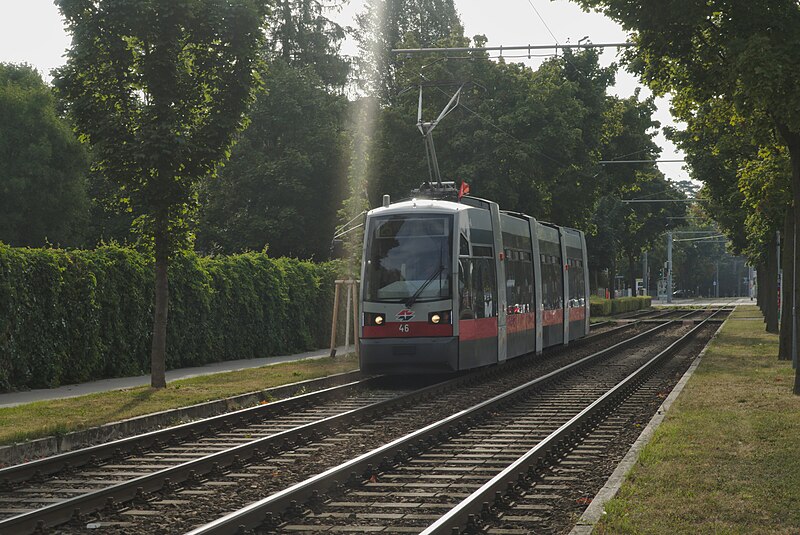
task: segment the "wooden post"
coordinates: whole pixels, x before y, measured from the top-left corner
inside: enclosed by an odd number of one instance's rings
[[[331,338],[331,351],[330,356],[331,358],[335,357],[336,353],[336,340],[338,317],[339,284],[339,281],[335,281],[335,292],[334,297],[333,310]]]
[[[349,349],[350,331],[350,323],[352,318],[353,326],[353,337],[356,356],[359,356],[358,335],[359,324],[358,299],[358,280],[336,280],[335,285],[334,304],[331,331],[331,357],[336,357],[336,344],[340,287],[344,285],[346,294],[346,324],[345,353]],[[352,317],[350,313],[351,306],[352,302]]]

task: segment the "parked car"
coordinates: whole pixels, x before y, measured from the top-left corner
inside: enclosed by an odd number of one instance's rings
[[[690,290],[683,289],[681,290],[677,290],[673,292],[673,298],[688,298],[693,297],[694,292]]]

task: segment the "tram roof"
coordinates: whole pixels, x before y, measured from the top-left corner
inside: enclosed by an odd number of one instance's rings
[[[462,211],[468,209],[480,209],[473,205],[446,200],[422,198],[414,198],[390,204],[388,207],[379,207],[369,211],[367,215],[389,215],[395,213],[421,212],[428,213],[452,213]],[[488,203],[491,201],[482,201]]]

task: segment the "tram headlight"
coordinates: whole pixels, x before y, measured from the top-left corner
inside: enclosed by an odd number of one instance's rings
[[[364,313],[364,326],[381,326],[385,324],[386,320],[384,313]]]
[[[447,311],[440,311],[429,313],[428,318],[429,323],[436,324],[451,324],[451,311]]]

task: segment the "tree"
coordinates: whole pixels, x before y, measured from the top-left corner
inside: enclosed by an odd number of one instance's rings
[[[266,49],[269,61],[280,60],[291,68],[312,69],[322,83],[324,87],[342,89],[347,84],[350,71],[350,62],[340,55],[340,48],[346,34],[345,29],[340,25],[326,16],[331,10],[340,10],[345,1],[341,0],[325,3],[319,0],[277,0],[268,17],[268,30]]]
[[[200,250],[229,253],[268,248],[271,255],[324,258],[328,255],[337,206],[342,199],[348,154],[347,146],[349,105],[342,91],[348,79],[350,64],[338,54],[345,30],[325,16],[331,6],[316,0],[281,0],[268,16],[269,27],[263,55],[266,61],[265,83],[271,90],[259,94],[250,112],[251,122],[218,179],[203,181],[197,246]]]
[[[93,146],[94,168],[118,184],[121,196],[128,199],[142,231],[152,238],[155,264],[155,298],[151,366],[151,386],[164,388],[168,290],[168,268],[170,257],[190,240],[186,221],[195,204],[194,187],[204,177],[214,174],[219,163],[228,155],[235,133],[246,125],[245,113],[257,83],[258,52],[263,41],[263,5],[255,0],[179,0],[113,1],[59,0],[58,4],[73,38],[66,65],[56,72],[55,86],[67,101],[80,133]]]
[[[621,232],[617,235],[620,242],[620,252],[627,261],[630,288],[635,288],[635,263],[643,251],[653,246],[656,240],[661,239],[666,231],[682,225],[681,217],[686,213],[685,204],[678,202],[669,202],[649,203],[627,203],[625,210],[621,211]],[[672,199],[680,202],[686,197],[657,171],[648,176],[641,177],[636,187],[628,190],[627,194],[639,199]]]
[[[58,114],[56,101],[51,89],[34,69],[29,66],[0,63],[0,165],[0,239],[10,245],[39,247],[51,243],[74,247],[80,244],[88,217],[89,202],[86,190],[87,156],[67,121]]]
[[[474,61],[440,61],[416,56],[404,62],[398,72],[398,86],[411,87],[423,82],[423,118],[436,117],[462,82],[471,82],[461,97],[461,105],[442,122],[434,133],[438,158],[444,179],[469,182],[475,195],[493,199],[506,209],[520,211],[564,225],[580,226],[587,223],[600,189],[600,183],[595,179],[602,141],[607,88],[613,81],[614,69],[599,67],[597,52],[592,50],[551,59],[536,70],[518,64],[490,61],[485,55],[475,54]],[[383,193],[403,197],[429,177],[422,140],[416,126],[418,89],[397,96],[393,106],[382,111],[375,139],[374,163],[371,171],[370,196],[375,204]],[[456,82],[443,87],[426,82],[441,80]],[[479,38],[477,46],[486,42]]]
[[[609,269],[608,287],[612,287],[617,273],[617,259],[625,247],[629,266],[629,277],[635,277],[631,264],[650,243],[658,234],[667,229],[670,222],[661,217],[653,221],[656,225],[652,236],[648,233],[632,243],[626,239],[636,225],[650,228],[651,222],[641,220],[650,209],[658,208],[651,205],[625,205],[620,200],[641,197],[644,189],[652,191],[649,182],[658,182],[655,188],[659,194],[668,189],[663,177],[652,162],[632,164],[607,164],[598,168],[590,181],[598,186],[599,199],[587,229],[587,247],[590,254],[590,267],[595,277],[600,269]],[[661,151],[653,140],[656,129],[661,125],[652,118],[655,109],[654,98],[639,100],[640,96],[638,90],[630,98],[607,97],[599,149],[600,158],[605,161],[621,160],[634,158],[643,160],[656,159]]]
[[[760,266],[760,286],[766,290],[759,301],[765,316],[767,332],[778,332],[777,295],[778,267],[776,253],[776,232],[783,227],[788,214],[787,207],[791,202],[790,185],[790,173],[785,148],[780,147],[768,118],[758,115],[742,116],[733,104],[723,99],[715,98],[698,105],[693,102],[675,101],[674,110],[686,126],[684,131],[671,130],[668,135],[686,152],[693,177],[704,183],[701,195],[706,201],[705,211],[709,219],[713,218],[729,239],[732,251],[736,254],[746,253],[752,265]],[[786,327],[782,334],[781,356],[785,354],[786,335],[791,329]],[[783,290],[788,298],[791,287],[784,285]],[[792,257],[784,255],[784,260],[789,261]],[[790,317],[784,316],[781,320],[788,321]]]
[[[800,61],[800,6],[796,0],[741,0],[723,3],[702,1],[668,0],[648,0],[632,3],[627,0],[578,0],[583,7],[599,9],[612,18],[621,22],[625,28],[636,32],[634,38],[638,46],[629,53],[630,64],[656,92],[663,93],[669,91],[698,105],[721,96],[734,105],[742,116],[758,115],[769,118],[783,145],[787,148],[791,163],[793,205],[800,207],[800,75],[796,68]],[[798,367],[793,393],[800,395],[800,367]],[[800,209],[795,209],[793,227],[800,225]]]
[[[360,51],[359,60],[359,84],[371,96],[377,97],[382,104],[393,103],[400,89],[402,81],[397,72],[400,60],[391,54],[391,50],[397,47],[403,42],[412,42],[421,47],[441,46],[444,41],[457,37],[463,38],[463,27],[454,5],[454,0],[366,0],[363,11],[357,15],[356,20],[359,30],[356,35]]]
[[[282,60],[274,60],[264,78],[271,91],[260,95],[251,110],[251,122],[218,179],[203,182],[197,246],[201,251],[230,253],[268,248],[271,255],[318,259],[327,258],[338,206],[344,195],[344,176],[346,172],[347,150],[345,117],[348,109],[345,97],[327,92],[313,70],[288,67]]]

